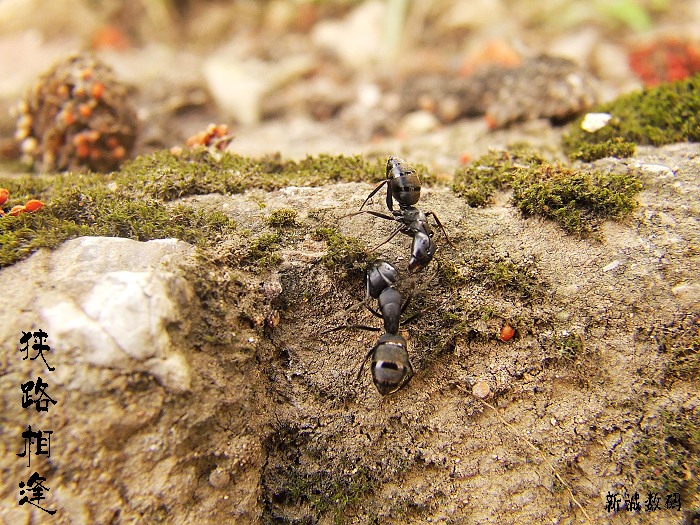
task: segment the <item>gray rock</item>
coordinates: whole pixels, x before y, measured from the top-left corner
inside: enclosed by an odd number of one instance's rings
[[[175,392],[187,391],[190,385],[189,367],[183,356],[172,349],[167,327],[183,321],[180,306],[190,304],[193,292],[182,276],[165,269],[168,263],[188,256],[194,250],[189,244],[172,239],[159,240],[142,243],[128,239],[85,237],[68,241],[53,253],[39,253],[28,260],[0,273],[0,286],[8,292],[31,297],[31,313],[9,310],[4,314],[2,340],[17,343],[19,326],[27,326],[19,319],[29,315],[35,323],[50,335],[51,343],[70,364],[78,367],[116,369],[124,371],[144,371],[154,376],[163,386]],[[92,374],[83,375],[69,372],[69,366],[60,366],[52,377],[69,388],[91,390]]]

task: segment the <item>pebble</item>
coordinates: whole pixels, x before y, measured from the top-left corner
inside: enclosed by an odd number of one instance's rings
[[[584,118],[581,124],[581,129],[590,133],[596,132],[606,126],[612,117],[609,113],[587,113]]]
[[[610,263],[601,269],[604,273],[605,272],[611,271],[615,269],[619,266],[620,266],[621,262],[620,260],[615,260]]]
[[[399,127],[400,132],[404,133],[409,136],[418,135],[434,130],[441,124],[437,118],[433,113],[423,110],[419,110],[407,114],[400,120]]]
[[[487,399],[490,395],[490,387],[486,381],[480,380],[475,383],[472,389],[472,394],[476,397],[482,399]]]
[[[229,483],[231,479],[229,473],[220,467],[218,467],[210,472],[208,481],[212,487],[219,489],[226,487]]]

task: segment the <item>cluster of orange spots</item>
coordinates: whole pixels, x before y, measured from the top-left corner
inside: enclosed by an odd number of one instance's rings
[[[222,124],[217,125],[212,123],[208,126],[206,130],[198,133],[192,136],[187,139],[187,146],[191,148],[197,146],[212,147],[221,151],[225,150],[233,138],[229,133],[228,125]]]
[[[670,82],[684,79],[700,71],[700,44],[681,40],[675,37],[668,37],[637,48],[631,51],[629,55],[629,63],[631,68],[647,87],[654,86],[662,82]]]
[[[16,139],[19,143],[23,161],[32,164],[39,164],[43,170],[76,170],[111,171],[117,169],[133,147],[138,129],[136,113],[131,101],[129,90],[117,80],[111,68],[90,54],[76,54],[67,57],[41,76],[15,108],[17,119]]]
[[[124,159],[127,153],[125,148],[121,145],[117,136],[110,136],[106,138],[100,134],[97,130],[88,129],[78,132],[73,136],[72,141],[76,156],[81,159],[89,159],[95,161],[99,161],[106,154],[110,158],[116,161],[120,161]]]
[[[44,207],[44,203],[35,199],[31,199],[23,205],[16,205],[7,213],[0,207],[0,216],[10,215],[11,216],[16,216],[24,212],[34,212]],[[9,197],[9,191],[4,188],[0,188],[0,206],[4,205]]]

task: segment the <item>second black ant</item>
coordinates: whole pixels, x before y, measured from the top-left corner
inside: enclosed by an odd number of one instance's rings
[[[403,304],[401,295],[395,288],[398,273],[392,265],[385,261],[377,260],[367,272],[366,296],[363,304],[375,315],[382,318],[385,332],[368,352],[363,360],[357,377],[360,378],[366,361],[371,357],[371,369],[374,385],[383,396],[396,392],[405,386],[410,380],[414,373],[408,353],[408,344],[404,337],[399,334],[400,318],[411,299],[410,295]],[[326,330],[322,334],[348,328],[361,329],[371,331],[382,331],[378,328],[364,325],[351,325],[345,324]],[[378,300],[379,311],[374,310],[367,304],[371,298]],[[409,322],[418,316],[417,314],[404,322]]]

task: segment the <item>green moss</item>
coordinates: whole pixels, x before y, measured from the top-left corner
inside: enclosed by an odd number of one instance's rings
[[[558,357],[563,359],[566,361],[574,361],[582,355],[584,347],[582,337],[578,334],[568,333],[564,333],[556,339],[555,344],[557,351]]]
[[[700,74],[684,80],[664,84],[638,92],[623,95],[614,101],[595,108],[595,112],[609,113],[613,117],[606,126],[592,133],[584,131],[580,126],[582,119],[574,123],[572,129],[563,139],[564,148],[573,159],[584,154],[589,145],[619,140],[620,144],[632,142],[638,144],[661,145],[686,141],[700,141]]]
[[[284,477],[286,489],[285,498],[285,504],[297,507],[305,503],[310,504],[317,518],[325,515],[333,510],[333,523],[345,523],[345,511],[347,507],[357,504],[368,494],[374,491],[377,484],[370,471],[365,467],[358,468],[352,475],[340,475],[329,470],[320,470],[308,472],[302,472],[293,468],[286,467],[276,474]]]
[[[333,156],[324,154],[299,161],[283,160],[278,156],[269,156],[255,159],[226,152],[214,158],[206,150],[186,150],[179,156],[163,151],[137,158],[122,169],[122,175],[144,195],[164,200],[171,200],[189,195],[214,193],[235,194],[254,188],[270,191],[291,185],[302,186],[316,186],[341,181],[374,181],[381,170],[380,164],[367,162],[362,156]]]
[[[40,199],[48,205],[39,212],[0,219],[0,267],[12,264],[42,247],[51,248],[70,238],[82,235],[102,235],[126,237],[141,240],[168,237],[175,237],[189,242],[209,244],[217,242],[236,225],[221,212],[203,213],[182,205],[166,205],[167,201],[195,194],[221,193],[225,194],[238,193],[251,188],[276,189],[289,185],[319,185],[342,181],[374,181],[383,177],[384,167],[380,161],[369,162],[360,156],[349,157],[324,155],[310,157],[298,162],[281,160],[278,155],[255,159],[227,153],[214,157],[205,150],[191,150],[178,157],[165,150],[138,158],[124,166],[120,172],[107,175],[93,174],[68,174],[0,179],[0,186],[11,191],[7,206],[22,204],[30,199]],[[279,227],[294,225],[291,209],[281,213],[273,213],[268,217],[270,226]],[[266,264],[272,264],[279,257],[268,252],[255,260],[264,259]]]
[[[525,216],[539,215],[557,222],[569,233],[583,236],[589,234],[603,219],[622,219],[635,208],[634,196],[641,188],[641,184],[634,173],[622,174],[592,172],[567,168],[560,165],[549,164],[537,155],[517,146],[513,152],[491,152],[480,158],[471,165],[458,171],[452,189],[472,206],[483,206],[491,202],[494,191],[509,187],[513,188],[513,201]]]
[[[127,190],[111,189],[109,185],[111,179],[92,175],[78,176],[61,175],[53,177],[38,177],[4,180],[0,180],[0,185],[9,188],[13,201],[24,202],[30,198],[39,198],[49,204],[38,212],[21,214],[17,217],[3,217],[0,222],[0,268],[22,259],[40,248],[53,248],[69,238],[86,235],[123,237],[143,241],[159,238],[174,237],[192,243],[213,243],[227,231],[235,227],[235,222],[219,212],[205,214],[183,205],[169,206],[153,199],[135,199]]]
[[[625,158],[634,156],[636,152],[636,143],[624,141],[620,136],[600,143],[590,144],[582,144],[578,150],[572,153],[572,158],[586,162],[592,162],[599,159],[608,157]]]
[[[373,256],[366,250],[365,245],[356,238],[344,236],[335,228],[323,227],[315,229],[314,235],[319,239],[326,240],[328,247],[326,254],[322,257],[322,261],[326,267],[334,271],[339,271],[344,273],[355,272],[363,272],[369,262],[373,261]]]
[[[543,286],[537,274],[536,266],[534,260],[514,260],[507,255],[503,256],[492,254],[488,254],[470,260],[470,272],[474,280],[483,286],[514,294],[518,299],[525,300],[537,297],[542,293]]]
[[[680,492],[682,502],[688,502],[700,492],[700,430],[700,420],[696,411],[679,409],[681,410],[662,410],[658,415],[657,424],[652,424],[636,443],[634,464],[636,468],[638,480],[646,490],[664,495]]]
[[[254,263],[259,266],[266,267],[274,266],[279,263],[281,259],[277,251],[279,247],[280,237],[277,233],[263,233],[253,239],[249,246],[247,254],[245,258],[246,261]]]
[[[523,148],[516,147],[512,152],[500,151],[491,151],[464,168],[458,169],[455,173],[452,189],[456,194],[465,199],[468,205],[474,207],[485,206],[491,202],[494,192],[509,187],[515,170],[525,167],[529,168],[544,163],[543,159],[533,153],[529,152]]]
[[[267,224],[272,227],[278,228],[291,227],[297,224],[296,220],[298,213],[296,210],[283,208],[274,211],[264,219]]]
[[[533,169],[522,170],[517,173],[511,183],[513,190],[513,201],[525,216],[538,215],[554,220],[569,233],[583,236],[590,233],[603,219],[621,219],[630,213],[636,206],[635,195],[641,188],[641,183],[634,173],[625,174],[593,172],[574,170],[557,165],[544,164]]]

